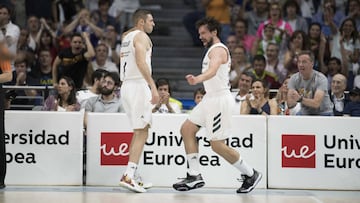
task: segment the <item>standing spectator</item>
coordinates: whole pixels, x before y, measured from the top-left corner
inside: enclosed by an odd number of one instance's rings
[[[294,107],[297,103],[301,103],[301,111],[298,113],[301,115],[310,115],[333,116],[333,106],[330,100],[328,92],[327,78],[321,73],[313,69],[314,63],[314,57],[311,51],[303,51],[299,53],[297,63],[299,72],[292,75],[288,84],[289,92],[288,90],[287,101],[289,108]]]
[[[64,22],[68,22],[72,20],[74,16],[80,12],[84,7],[83,2],[82,0],[56,0],[52,1],[52,12],[53,18],[55,23],[61,24]]]
[[[276,28],[275,35],[276,36],[280,36],[281,40],[285,40],[287,36],[291,36],[293,32],[293,31],[290,24],[283,20],[281,10],[280,4],[277,2],[271,2],[270,5],[269,16],[268,20],[267,20],[260,24],[256,35],[258,39],[260,39],[264,38],[264,31],[265,25],[270,24],[271,24]]]
[[[245,48],[247,53],[250,53],[251,49],[253,45],[256,40],[256,37],[252,35],[247,34],[247,26],[248,28],[247,21],[246,21],[242,19],[238,19],[235,21],[234,28],[234,32],[237,39],[240,44]]]
[[[245,13],[244,8],[245,10],[245,6],[240,7],[242,9],[240,14],[239,17],[240,18],[247,20],[248,28],[248,33],[246,34],[252,35],[256,35],[258,29],[261,23],[263,23],[268,17],[268,1],[266,0],[254,0],[253,3],[254,7],[252,10]],[[246,5],[249,0],[243,0],[243,5]]]
[[[220,38],[222,42],[225,42],[227,37],[231,32],[231,8],[233,5],[233,0],[202,0],[203,7],[205,8],[205,13],[207,17],[212,17],[221,23],[221,31]]]
[[[39,34],[37,36],[36,40],[36,45],[37,49],[36,50],[37,54],[39,54],[39,50],[47,49],[51,51],[50,52],[52,57],[52,62],[56,57],[58,53],[57,40],[56,42],[57,38],[55,31],[48,25],[47,21],[43,18],[41,18],[40,21],[41,25],[40,26]]]
[[[62,111],[60,112],[69,111],[79,111],[80,109],[80,104],[77,102],[76,97],[76,89],[74,81],[69,77],[65,76],[61,76],[59,81],[59,85],[56,87],[57,91],[57,95],[51,95],[45,100],[44,105],[42,109],[44,111]]]
[[[335,74],[332,79],[331,84],[331,89],[329,90],[330,98],[331,101],[334,105],[333,111],[335,116],[342,116],[345,107],[350,101],[348,94],[344,94],[346,93],[344,92],[346,88],[347,80],[345,76],[341,74]]]
[[[321,26],[318,22],[314,22],[310,24],[308,32],[308,37],[310,41],[310,49],[313,53],[315,58],[314,69],[318,71],[325,72],[324,69],[324,64],[327,63],[330,57],[330,52],[329,41],[322,32]]]
[[[92,15],[95,22],[94,22],[99,28],[105,29],[107,25],[112,25],[115,29],[116,27],[116,32],[120,33],[120,24],[116,21],[115,17],[109,14],[109,9],[111,5],[111,1],[109,0],[99,0],[98,3],[98,9],[93,11],[91,14]]]
[[[4,5],[0,5],[0,30],[1,28],[0,37],[0,41],[5,40],[9,49],[10,53],[14,54],[14,56],[17,52],[17,45],[20,33],[20,30],[18,26],[12,23],[10,19],[11,17],[10,9],[6,6]],[[12,67],[13,65],[13,60],[12,62]]]
[[[114,0],[109,10],[109,14],[117,19],[118,23],[122,27],[118,31],[118,33],[122,33],[132,26],[133,26],[133,23],[131,19],[132,14],[138,9],[140,8],[140,0]]]
[[[353,69],[358,67],[360,65],[358,64],[360,57],[360,43],[359,34],[356,29],[356,25],[354,20],[350,18],[344,20],[338,30],[335,24],[331,21],[331,26],[333,34],[333,39],[330,45],[331,55],[341,59],[342,64],[347,67],[348,74],[346,74],[348,80],[347,89],[353,89],[354,73]]]
[[[107,25],[105,31],[103,38],[99,41],[99,43],[103,43],[107,46],[109,51],[108,54],[108,59],[114,63],[119,67],[120,65],[120,58],[118,54],[120,52],[121,46],[121,41],[119,38],[118,34],[115,29],[115,27],[111,25]]]
[[[190,35],[192,39],[194,47],[195,46],[202,46],[202,43],[200,39],[199,40],[199,35],[196,28],[196,23],[197,21],[205,16],[205,12],[204,8],[201,3],[203,1],[201,0],[195,0],[191,1],[193,2],[195,9],[195,10],[188,13],[183,17],[182,21],[186,29]]]
[[[110,48],[103,43],[99,43],[95,49],[95,61],[94,59],[91,63],[94,71],[98,69],[101,69],[106,70],[110,72],[115,72],[119,73],[119,70],[115,63],[114,63],[108,59],[109,49]]]
[[[29,32],[29,47],[30,47],[34,50],[36,50],[37,49],[36,44],[37,46],[36,39],[40,38],[37,36],[40,35],[40,22],[39,18],[33,15],[32,16],[28,16],[27,21],[27,29]]]
[[[289,23],[293,31],[298,30],[300,30],[306,33],[307,33],[308,29],[308,24],[305,18],[301,16],[301,12],[300,7],[297,1],[295,0],[287,0],[284,5],[283,8],[284,16],[284,20]]]
[[[252,81],[253,83],[254,78],[253,74],[249,71],[245,72],[242,72],[238,81],[238,89],[239,89],[235,96],[235,104],[233,108],[233,115],[239,115],[241,111],[241,105],[243,101],[245,101],[250,92]],[[252,96],[251,96],[252,98],[254,97]]]
[[[4,105],[5,99],[5,94],[3,89],[2,86],[3,83],[8,82],[12,80],[12,76],[10,60],[13,56],[9,51],[6,46],[6,42],[2,41],[0,41],[0,190],[6,188],[5,184],[6,168],[7,162],[6,164],[5,131],[5,125],[4,121],[5,121],[4,113],[5,103]],[[0,6],[0,15],[2,11],[1,7]]]
[[[262,115],[276,115],[278,114],[277,110],[277,105],[276,100],[269,99],[269,89],[266,81],[264,80],[255,79],[252,84],[251,92],[253,97],[250,96],[252,95],[247,95],[246,98],[245,102],[243,102],[242,101],[240,114]]]
[[[171,89],[170,85],[169,80],[164,78],[160,78],[155,82],[160,98],[159,102],[155,105],[152,111],[153,113],[157,112],[158,113],[181,113],[182,109],[182,103],[178,100],[172,97],[171,96]]]
[[[313,16],[312,21],[313,22],[319,22],[322,28],[322,33],[324,33],[325,37],[331,39],[331,26],[330,28],[331,23],[334,23],[336,27],[339,27],[342,19],[344,18],[344,13],[341,11],[336,9],[336,5],[334,0],[324,0],[322,5],[322,9],[319,9],[317,13]]]
[[[356,24],[356,28],[359,32],[360,30],[360,0],[348,0],[345,12],[346,16],[345,19],[347,18],[351,18],[355,20]],[[342,22],[344,20],[343,18]]]
[[[90,17],[90,12],[86,9],[82,9],[77,15],[69,24],[65,26],[63,31],[65,35],[70,33],[78,33],[87,32],[89,36],[89,38],[93,46],[96,46],[100,38],[104,36],[104,34],[103,29],[102,29],[96,25]]]
[[[84,85],[84,80],[91,77],[92,68],[88,65],[89,61],[95,54],[93,47],[86,32],[83,32],[81,35],[78,33],[73,34],[71,38],[71,47],[63,50],[59,54],[56,58],[53,64],[52,73],[53,83],[55,87],[58,82],[59,74],[60,76],[64,75],[70,77],[74,80],[76,89],[81,89]],[[83,40],[85,40],[86,50],[84,48]]]
[[[360,89],[356,87],[357,88],[352,89],[349,93],[351,102],[350,102],[346,105],[344,110],[343,112],[344,116],[351,116],[360,117]]]
[[[123,43],[120,54],[121,58],[121,78],[123,82],[122,84],[121,93],[122,102],[134,132],[129,151],[129,160],[126,169],[121,178],[120,185],[133,191],[138,192],[146,192],[145,185],[135,181],[135,175],[144,146],[147,139],[152,118],[152,105],[157,104],[159,100],[159,95],[155,84],[151,75],[151,66],[152,44],[151,40],[148,35],[152,32],[155,25],[153,17],[150,11],[139,9],[133,14],[134,27],[127,32],[124,33],[122,41]]]

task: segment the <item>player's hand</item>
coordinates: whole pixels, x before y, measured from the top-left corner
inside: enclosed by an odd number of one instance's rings
[[[186,75],[186,77],[184,78],[186,78],[188,83],[191,85],[196,85],[197,83],[196,79],[194,75],[188,74],[190,75]]]
[[[160,99],[160,97],[158,93],[157,89],[152,89],[151,91],[152,97],[151,102],[150,100],[151,104],[155,105],[159,103]]]

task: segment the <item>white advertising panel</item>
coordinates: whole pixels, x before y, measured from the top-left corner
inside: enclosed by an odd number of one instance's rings
[[[131,127],[125,114],[109,114],[91,113],[88,116],[87,147],[87,185],[101,185],[114,186],[118,185],[121,176],[125,169],[128,158],[128,149],[132,134]],[[139,163],[139,171],[143,179],[150,181],[156,186],[163,186],[168,187],[177,182],[179,177],[185,177],[187,164],[185,152],[182,139],[180,133],[180,128],[183,121],[187,118],[187,114],[155,114],[153,117],[153,125],[149,132],[149,136]],[[238,150],[245,160],[250,164],[263,173],[264,177],[258,187],[266,189],[266,117],[258,116],[237,116],[233,118],[233,136],[226,142],[231,146]],[[199,140],[199,150],[201,166],[200,169],[206,183],[206,187],[239,187],[241,183],[236,179],[240,177],[240,173],[222,158],[212,152],[209,142],[204,129],[201,129],[197,136]]]
[[[10,185],[14,184],[19,185],[82,185],[83,151],[83,134],[82,130],[83,114],[76,112],[47,112],[25,111],[6,111],[5,116],[5,133],[7,169],[6,184]]]
[[[314,117],[293,117],[277,116],[268,118],[268,188],[318,189],[347,190],[360,190],[360,133],[359,129],[360,119],[352,117],[344,118],[312,116]]]

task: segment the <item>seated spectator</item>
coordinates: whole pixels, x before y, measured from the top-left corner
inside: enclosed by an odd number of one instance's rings
[[[102,69],[107,71],[110,72],[115,72],[119,73],[119,70],[115,63],[114,63],[108,59],[109,51],[109,47],[102,43],[99,43],[95,49],[95,60],[91,61],[93,62],[91,63],[94,71],[98,69]]]
[[[79,111],[80,109],[80,104],[77,102],[76,97],[76,89],[74,81],[69,77],[65,76],[60,77],[60,78],[58,86],[56,87],[58,95],[50,95],[45,101],[42,110],[47,111]]]
[[[30,74],[34,79],[34,85],[49,86],[51,86],[53,84],[52,77],[52,66],[51,61],[52,63],[52,58],[51,51],[48,49],[44,48],[44,49],[39,50],[38,60],[37,65],[37,67],[32,69],[30,73]]]
[[[247,26],[247,21],[242,19],[237,19],[234,24],[235,24],[233,29],[237,40],[245,49],[247,53],[250,53],[254,43],[256,41],[256,37],[252,35],[247,34],[248,24]]]
[[[346,105],[344,110],[343,112],[344,116],[353,116],[360,117],[360,89],[358,88],[354,88],[349,92],[350,98],[350,102]]]
[[[264,80],[255,79],[252,84],[252,89],[251,89],[253,97],[252,99],[251,95],[247,95],[246,98],[245,102],[243,102],[242,101],[240,114],[262,115],[276,115],[278,114],[277,109],[277,105],[276,100],[269,100],[269,90],[268,86]]]
[[[280,87],[282,85],[278,82],[278,78],[275,74],[265,70],[266,66],[266,60],[264,56],[262,55],[255,55],[253,59],[253,64],[252,73],[254,74],[255,78],[256,79],[261,80],[265,80],[268,86],[267,88],[276,89]]]
[[[28,73],[29,66],[28,65],[28,61],[26,57],[26,53],[24,51],[20,52],[19,52],[15,59],[14,66],[15,64],[15,69],[13,72],[12,81],[5,84],[8,84],[6,85],[25,86],[34,85],[35,81]],[[12,100],[12,104],[21,105],[35,105],[36,101],[32,98],[17,98],[14,100]],[[32,97],[37,95],[37,91],[33,89],[19,89],[15,90],[17,96],[25,96]]]
[[[326,63],[330,57],[330,40],[328,40],[322,32],[321,29],[321,25],[318,23],[314,22],[310,24],[308,32],[308,37],[310,41],[310,50],[313,52],[315,59],[314,69],[318,71],[325,72],[323,69],[325,68],[324,63]]]
[[[168,79],[163,78],[159,78],[156,82],[157,89],[160,97],[159,103],[155,105],[152,111],[154,113],[181,113],[182,109],[182,103],[178,100],[174,98],[171,97],[171,88]]]
[[[120,98],[116,95],[115,91],[120,87],[120,80],[119,75],[115,72],[109,72],[104,75],[104,78],[101,84],[100,94],[97,96],[89,98],[85,105],[85,111],[88,112],[104,112],[109,113],[124,112],[124,111]]]
[[[332,82],[333,76],[337,74],[343,74],[346,78],[348,74],[347,67],[346,67],[342,64],[340,59],[336,57],[331,57],[328,62],[327,66],[324,66],[324,72],[323,72],[326,77],[327,75],[328,83],[328,88],[330,89]]]
[[[87,89],[82,90],[78,90],[76,94],[77,101],[80,103],[81,107],[81,109],[85,108],[86,103],[89,98],[98,96],[100,94],[103,82],[104,82],[104,77],[108,72],[108,71],[101,69],[97,69],[99,70],[95,70],[92,74],[92,86],[87,88]]]
[[[331,89],[329,90],[330,98],[330,99],[334,105],[333,111],[335,116],[342,116],[344,108],[350,100],[348,95],[344,93],[344,92],[346,88],[347,80],[345,76],[341,74],[335,74],[332,78],[331,85]]]
[[[232,61],[231,65],[231,69],[229,74],[230,82],[232,88],[237,88],[239,78],[242,72],[249,71],[247,70],[251,69],[251,64],[248,59],[246,55],[246,51],[244,47],[240,45],[237,45],[231,54],[231,61]]]
[[[301,10],[297,0],[288,0],[284,3],[283,8],[284,16],[284,20],[289,23],[293,31],[297,30],[301,30],[305,32],[309,31],[308,30],[308,25],[307,20],[303,17],[301,15]]]
[[[199,87],[201,88],[196,89],[194,93],[194,101],[196,105],[201,102],[201,101],[203,98],[203,97],[206,93],[205,89],[203,87]]]
[[[301,110],[298,115],[308,115],[333,116],[333,105],[330,100],[328,92],[327,78],[320,72],[313,69],[314,65],[314,56],[311,51],[304,51],[299,53],[297,62],[298,70],[300,71],[292,75],[290,79],[288,85],[287,105],[291,108],[298,104],[296,103],[301,103]]]
[[[284,65],[290,75],[291,74],[295,73],[298,71],[297,62],[297,57],[300,52],[304,50],[310,50],[310,42],[305,32],[298,30],[292,34],[292,35],[289,40],[287,49],[284,54]]]
[[[276,102],[278,105],[278,111],[277,109],[278,115],[296,115],[300,110],[301,106],[298,102],[294,107],[290,108],[288,107],[287,102],[288,84],[290,77],[289,77],[285,79],[278,91],[276,95],[277,96],[272,99],[276,100]]]
[[[255,41],[251,50],[251,54],[252,56],[259,55],[264,55],[268,45],[269,44],[271,43],[276,44],[280,46],[280,44],[284,44],[281,39],[280,36],[275,36],[275,28],[272,24],[268,24],[264,26],[264,38],[258,39]]]
[[[270,72],[274,74],[278,77],[279,83],[283,83],[288,74],[287,71],[284,66],[280,59],[280,53],[279,47],[278,45],[273,43],[269,43],[267,47],[265,52],[266,54],[266,66],[265,70]]]
[[[246,100],[246,99],[249,94],[251,87],[251,85],[254,79],[254,75],[249,71],[245,72],[242,72],[239,79],[238,80],[238,86],[237,86],[239,90],[238,91],[234,96],[235,101],[235,105],[233,107],[233,115],[239,115],[241,111],[241,106],[242,102]],[[252,94],[251,97],[253,98]]]

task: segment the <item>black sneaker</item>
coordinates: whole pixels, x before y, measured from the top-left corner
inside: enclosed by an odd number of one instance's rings
[[[186,191],[199,188],[204,186],[205,184],[201,175],[201,174],[194,176],[189,175],[189,173],[187,173],[187,177],[185,178],[183,178],[183,180],[177,183],[173,184],[173,188],[176,190],[181,191]]]
[[[243,183],[242,186],[235,192],[240,193],[248,193],[252,191],[256,186],[261,179],[262,178],[262,174],[258,172],[254,169],[253,168],[254,173],[253,176],[250,177],[246,175],[242,175],[241,174]]]

